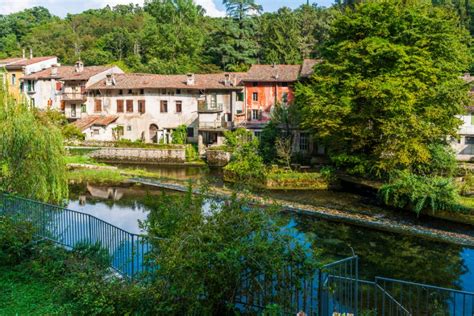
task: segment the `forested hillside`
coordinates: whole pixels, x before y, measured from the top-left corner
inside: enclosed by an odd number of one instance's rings
[[[37,7],[8,15],[0,16],[0,57],[20,56],[23,48],[32,48],[35,55],[57,55],[63,64],[71,64],[80,58],[88,65],[116,63],[127,71],[161,73],[212,72],[223,70],[235,71],[246,70],[252,63],[283,63],[292,64],[301,62],[303,58],[319,57],[321,44],[328,39],[329,24],[335,12],[353,5],[354,1],[340,2],[329,8],[322,8],[316,5],[303,5],[295,10],[284,8],[272,13],[263,13],[263,8],[255,0],[223,0],[227,10],[227,18],[213,18],[206,16],[205,10],[190,0],[149,0],[143,7],[132,4],[87,11],[62,18],[53,15],[45,8]],[[433,0],[434,4],[450,6],[459,13],[461,22],[474,33],[473,18],[473,0]]]

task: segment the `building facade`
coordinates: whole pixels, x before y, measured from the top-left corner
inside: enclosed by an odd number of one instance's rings
[[[188,141],[197,142],[201,131],[219,131],[223,126],[227,126],[225,122],[231,122],[237,96],[235,92],[243,89],[236,85],[237,79],[231,82],[230,77],[224,74],[186,75],[119,74],[113,74],[86,89],[88,94],[86,105],[84,120],[90,115],[104,117],[118,117],[114,120],[110,119],[110,125],[103,127],[95,127],[86,134],[86,139],[103,139],[112,135],[112,141],[122,138],[134,141],[139,140],[154,143],[170,143],[173,131],[183,124],[187,127]],[[76,123],[80,127],[82,119]]]
[[[4,74],[5,81],[10,93],[18,100],[22,99],[23,93],[23,77],[36,73],[49,68],[58,63],[57,57],[53,56],[49,56],[45,57],[32,57],[28,59],[22,58],[18,61],[7,64],[4,68],[6,71]]]

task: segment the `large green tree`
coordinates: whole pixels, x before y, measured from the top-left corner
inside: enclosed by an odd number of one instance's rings
[[[459,77],[468,67],[470,61],[469,50],[470,37],[467,31],[461,27],[457,15],[444,7],[434,7],[429,3],[421,1],[381,1],[375,0],[361,3],[341,11],[331,24],[330,39],[323,48],[322,55],[324,62],[316,66],[314,75],[308,83],[297,85],[296,101],[302,112],[303,127],[311,130],[320,141],[326,144],[332,158],[342,166],[355,173],[383,176],[397,169],[419,170],[421,165],[429,165],[432,158],[430,145],[446,142],[449,136],[455,137],[460,121],[455,115],[462,113],[469,101],[467,85]]]
[[[0,87],[0,191],[11,193],[48,202],[62,203],[68,195],[68,189],[64,156],[63,138],[59,129],[47,121],[39,119],[34,109],[31,109],[25,105],[18,103],[6,93],[4,89]]]

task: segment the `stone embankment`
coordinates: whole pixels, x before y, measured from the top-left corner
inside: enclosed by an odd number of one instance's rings
[[[132,163],[152,163],[167,164],[186,163],[186,152],[183,145],[183,148],[163,149],[135,148],[116,148],[112,147],[108,148],[102,148],[95,151],[90,154],[92,158],[103,161],[123,162]]]
[[[340,222],[386,231],[414,235],[435,240],[457,244],[465,246],[474,247],[474,230],[461,229],[456,231],[444,229],[427,224],[415,222],[410,219],[403,219],[391,217],[384,214],[365,214],[358,212],[349,212],[330,208],[318,207],[297,203],[292,203],[282,200],[270,200],[251,194],[250,198],[257,203],[261,204],[274,203],[282,207],[285,211],[314,216],[327,220]],[[188,191],[187,187],[181,184],[169,183],[147,179],[135,178],[128,181],[135,183],[184,192]],[[218,198],[222,198],[229,197],[231,193],[222,188],[212,188],[212,195]],[[200,193],[197,188],[192,191],[196,194]]]

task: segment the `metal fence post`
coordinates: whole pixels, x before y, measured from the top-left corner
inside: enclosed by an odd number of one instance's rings
[[[356,316],[358,315],[358,311],[359,287],[359,259],[357,255],[355,258],[355,314]]]
[[[132,249],[131,253],[132,259],[131,274],[131,278],[133,281],[134,276],[135,272],[134,274],[135,266],[134,268],[135,263],[134,258],[135,256],[134,251],[135,237],[132,233],[131,237],[132,239],[132,246],[131,251]]]
[[[323,295],[322,294],[322,273],[321,269],[318,269],[318,314],[319,316],[323,316],[322,299]]]

